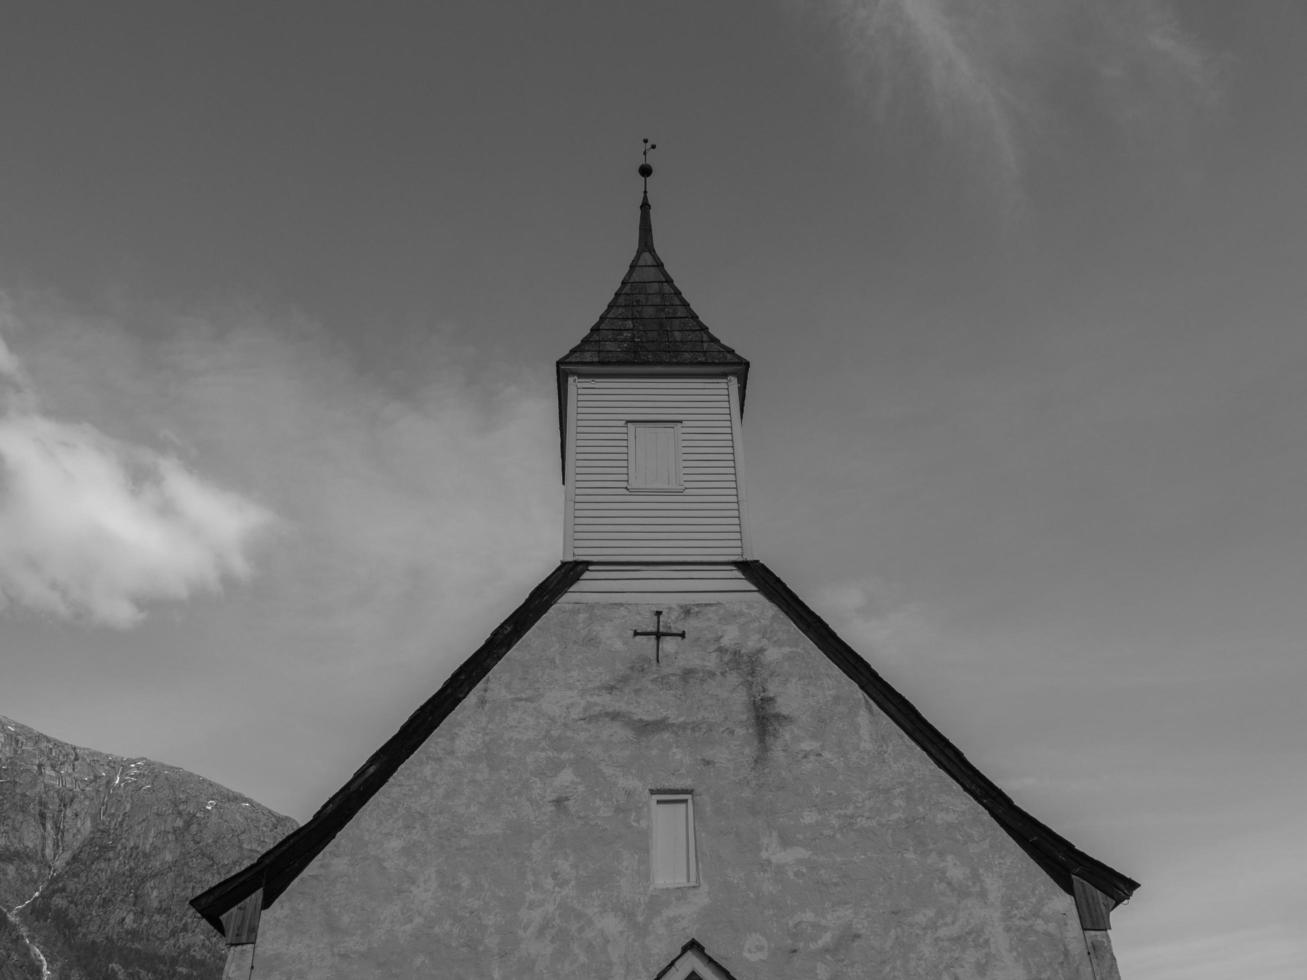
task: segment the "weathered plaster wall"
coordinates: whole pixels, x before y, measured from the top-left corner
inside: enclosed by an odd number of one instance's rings
[[[852,977],[1013,980],[1094,980],[1073,903],[1006,835],[771,605],[758,597],[733,603],[671,607],[663,622],[689,636],[664,643],[662,665],[655,665],[651,639],[632,639],[632,628],[652,628],[652,606],[620,604],[559,604],[552,609],[264,916],[255,957],[255,978],[270,980],[389,977],[650,979],[693,936],[740,980]],[[655,890],[649,885],[649,790],[694,788],[700,886]]]

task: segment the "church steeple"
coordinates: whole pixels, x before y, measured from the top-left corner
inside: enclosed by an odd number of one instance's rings
[[[561,367],[586,364],[728,365],[743,383],[747,375],[748,361],[713,335],[699,318],[675,284],[654,247],[650,204],[646,186],[641,200],[636,252],[610,303],[582,340],[557,363]],[[653,169],[646,163],[639,169],[646,182]]]
[[[642,197],[637,245],[637,257],[642,252],[655,253],[653,239],[651,216],[651,208],[646,187]]]
[[[711,333],[676,286],[655,249],[647,184],[653,168],[647,163],[647,156],[639,171],[645,185],[640,204],[636,253],[608,306],[579,343],[557,362],[562,457],[568,501],[566,556],[595,560],[710,561],[748,558],[740,506],[738,431],[749,362]]]
[[[643,187],[637,252],[646,250],[650,252],[654,251],[650,213],[651,209],[648,197],[648,180],[653,174],[653,169],[647,160],[650,150],[656,149],[656,144],[651,144],[646,137],[643,141],[642,162],[638,171],[643,181]]]

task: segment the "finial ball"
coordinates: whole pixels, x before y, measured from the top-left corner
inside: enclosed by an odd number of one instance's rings
[[[647,163],[642,163],[639,168],[638,172],[641,177],[646,179],[653,174],[653,169],[651,165]]]

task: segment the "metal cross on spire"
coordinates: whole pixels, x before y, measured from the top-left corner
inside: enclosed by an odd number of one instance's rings
[[[685,631],[662,631],[661,623],[662,610],[655,610],[656,623],[654,631],[645,631],[633,630],[633,637],[652,636],[655,640],[655,657],[656,663],[660,663],[660,649],[662,637],[671,637],[685,638]]]

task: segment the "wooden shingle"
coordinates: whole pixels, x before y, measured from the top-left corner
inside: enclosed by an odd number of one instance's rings
[[[748,361],[710,332],[677,287],[654,249],[648,195],[642,201],[637,251],[617,291],[603,313],[578,344],[557,362],[560,367],[596,364],[613,365],[729,365],[747,369]]]

